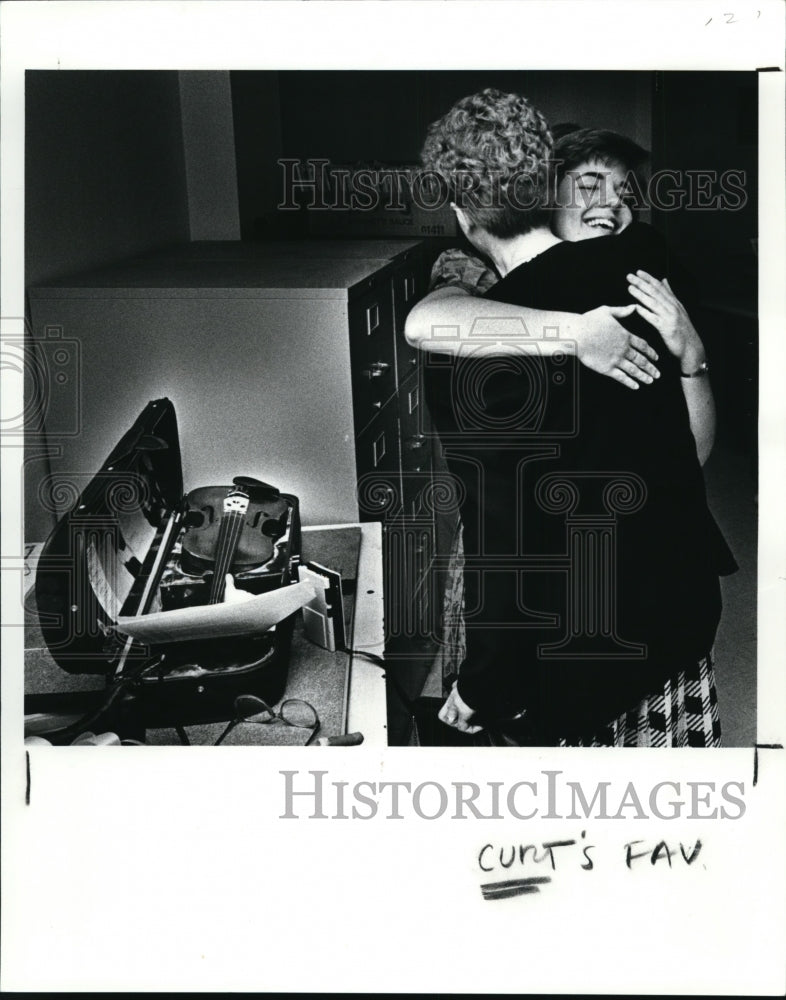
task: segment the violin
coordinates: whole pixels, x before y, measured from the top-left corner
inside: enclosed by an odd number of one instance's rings
[[[187,494],[184,522],[186,530],[182,540],[181,567],[189,575],[204,575],[212,570],[213,574],[208,604],[223,602],[227,575],[251,570],[269,561],[273,555],[275,541],[283,536],[287,530],[289,507],[275,487],[252,478],[239,476],[233,480],[233,486],[213,486],[196,488]]]

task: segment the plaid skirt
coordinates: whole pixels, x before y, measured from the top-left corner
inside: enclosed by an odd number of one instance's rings
[[[720,747],[721,732],[715,676],[712,656],[708,655],[688,669],[679,672],[665,683],[662,690],[651,693],[630,709],[607,723],[590,740],[577,742],[559,739],[558,746],[664,747]],[[459,531],[454,547],[445,602],[445,648],[443,652],[443,675],[455,675],[466,651],[466,637],[463,619],[463,548]]]
[[[666,681],[662,691],[644,698],[634,707],[612,720],[588,741],[570,742],[560,739],[559,746],[668,747],[720,747],[721,731],[712,656],[707,656],[689,669],[679,672],[676,677]]]

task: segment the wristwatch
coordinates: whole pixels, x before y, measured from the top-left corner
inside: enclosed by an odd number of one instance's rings
[[[700,364],[697,369],[689,373],[681,372],[681,377],[686,379],[703,377],[707,375],[709,371],[709,364],[705,361]]]

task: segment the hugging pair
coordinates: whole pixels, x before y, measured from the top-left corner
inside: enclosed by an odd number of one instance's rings
[[[464,236],[493,268],[453,251],[435,264],[431,291],[407,319],[407,340],[429,354],[423,369],[427,402],[458,490],[463,529],[466,654],[439,717],[467,734],[485,730],[502,743],[537,745],[718,745],[720,735],[711,652],[721,610],[719,576],[735,569],[734,561],[707,507],[701,466],[713,446],[714,408],[703,344],[682,303],[690,291],[664,243],[650,227],[634,221],[627,200],[627,176],[644,155],[640,147],[612,133],[578,130],[563,137],[555,148],[545,119],[523,97],[489,89],[462,100],[430,128],[423,152],[424,166],[442,179]]]

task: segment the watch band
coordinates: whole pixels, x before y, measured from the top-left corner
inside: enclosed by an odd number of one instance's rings
[[[701,363],[695,371],[688,373],[681,372],[681,377],[685,379],[696,378],[702,377],[707,375],[709,371],[709,366],[706,361]]]

